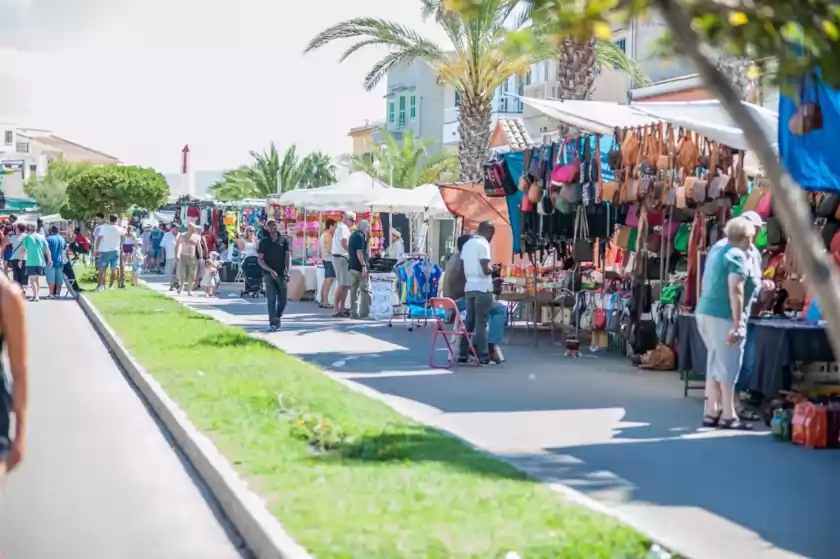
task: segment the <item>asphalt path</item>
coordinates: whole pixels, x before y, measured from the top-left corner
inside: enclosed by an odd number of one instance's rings
[[[227,526],[199,482],[114,361],[76,303],[71,300],[45,301],[27,304],[30,338],[30,374],[31,414],[28,453],[22,467],[10,476],[0,495],[0,550],[4,559],[41,559],[61,557],[71,559],[170,559],[175,558],[238,559],[244,556],[237,536]]]

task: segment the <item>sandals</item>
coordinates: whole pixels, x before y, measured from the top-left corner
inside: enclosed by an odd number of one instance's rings
[[[344,310],[339,312],[332,315],[335,318],[346,318],[350,316],[350,311],[348,310]]]
[[[744,422],[739,419],[734,418],[727,420],[719,420],[719,428],[723,430],[753,431],[752,425]]]
[[[713,428],[718,426],[721,418],[721,414],[720,412],[715,416],[705,415],[702,422],[703,427]]]

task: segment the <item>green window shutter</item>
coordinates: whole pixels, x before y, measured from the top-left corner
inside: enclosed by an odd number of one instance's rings
[[[400,96],[399,101],[399,117],[398,126],[401,130],[405,125],[405,108],[406,110],[405,101],[405,96]]]
[[[417,119],[416,118],[416,96],[411,94],[410,99],[410,116],[411,120]]]
[[[395,106],[393,101],[389,102],[388,109],[388,121],[389,123],[393,123],[395,118]]]

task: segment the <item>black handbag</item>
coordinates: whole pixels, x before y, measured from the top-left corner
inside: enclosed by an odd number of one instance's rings
[[[816,213],[818,217],[833,219],[837,211],[838,207],[840,207],[840,194],[826,194],[822,199],[818,205]]]
[[[767,238],[768,246],[777,246],[784,245],[786,240],[786,236],[784,233],[780,220],[775,217],[769,217],[766,224],[767,230]]]
[[[589,232],[588,221],[584,206],[579,206],[577,212],[577,223],[575,227],[575,239],[573,245],[573,257],[576,263],[588,262],[592,262],[594,257],[594,252],[592,243],[589,237]]]
[[[653,320],[645,319],[635,323],[631,329],[631,334],[628,341],[635,355],[640,355],[655,348],[658,342],[656,331],[656,326]]]

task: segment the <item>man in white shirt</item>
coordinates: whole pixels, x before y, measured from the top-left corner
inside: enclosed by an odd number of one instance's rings
[[[169,281],[170,285],[169,291],[175,290],[178,275],[176,252],[176,246],[180,231],[178,224],[172,221],[169,229],[162,238],[160,246],[165,258],[164,269],[164,278]]]
[[[490,364],[491,354],[488,341],[492,341],[494,348],[493,357],[497,361],[495,348],[500,344],[504,327],[505,309],[503,304],[494,302],[490,242],[495,232],[494,226],[489,222],[482,222],[478,228],[477,235],[465,243],[461,255],[465,279],[466,327],[469,333],[474,333],[473,342],[481,365]],[[465,363],[469,360],[467,340],[462,337],[458,362]],[[488,339],[488,323],[490,323],[490,333],[492,340]]]
[[[349,316],[349,311],[345,309],[345,301],[350,287],[349,258],[348,244],[351,233],[351,228],[356,222],[356,213],[349,211],[344,214],[343,220],[337,226],[333,235],[332,250],[332,261],[336,277],[336,288],[334,298],[334,317],[341,317]]]
[[[115,281],[120,258],[120,253],[124,238],[124,233],[121,228],[117,225],[118,219],[116,215],[109,216],[109,222],[98,227],[95,242],[95,254],[99,270],[99,284],[98,289],[105,290],[105,278],[106,272],[110,267],[109,287],[113,287]]]

